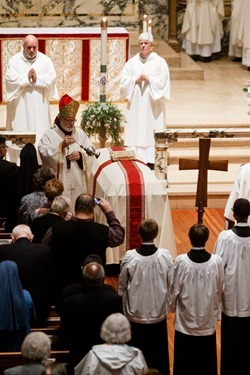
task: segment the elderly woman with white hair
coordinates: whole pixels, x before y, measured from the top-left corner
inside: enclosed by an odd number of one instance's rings
[[[127,100],[126,123],[124,127],[124,145],[135,151],[137,157],[146,163],[152,170],[155,162],[155,149],[154,130],[164,130],[166,126],[166,103],[170,98],[170,78],[168,65],[164,58],[160,57],[157,53],[152,51],[153,45],[153,35],[147,32],[139,35],[139,46],[140,50],[137,54],[127,61],[122,71],[121,76],[120,86],[122,98]]]
[[[49,336],[43,332],[39,331],[34,331],[27,335],[24,340],[22,344],[21,349],[22,357],[26,359],[26,364],[13,367],[5,370],[3,375],[23,375],[21,374],[30,375],[40,375],[45,368],[44,361],[49,357],[51,349],[51,344]]]
[[[148,369],[143,353],[137,348],[125,344],[131,339],[131,331],[130,324],[127,318],[120,313],[113,313],[102,323],[100,336],[105,342],[105,344],[97,345],[93,346],[89,352],[75,368],[74,375],[89,375],[100,374],[104,375],[113,374],[125,375],[130,374],[142,375],[146,373]]]

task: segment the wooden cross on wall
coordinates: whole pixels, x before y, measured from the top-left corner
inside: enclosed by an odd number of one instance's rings
[[[207,174],[208,170],[213,170],[228,171],[228,160],[223,160],[209,161],[209,152],[210,148],[211,140],[210,138],[199,138],[199,160],[183,159],[179,159],[179,170],[183,170],[198,169],[198,181],[196,195],[196,201],[195,205],[198,209],[197,208],[198,216],[198,223],[202,223],[203,219],[204,207],[207,207]]]

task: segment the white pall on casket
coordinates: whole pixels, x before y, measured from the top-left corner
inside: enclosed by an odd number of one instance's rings
[[[153,171],[148,168],[145,164],[137,160],[116,161],[112,161],[110,155],[111,149],[107,148],[99,149],[100,153],[99,158],[93,160],[93,166],[89,181],[89,192],[98,197],[103,197],[109,201],[117,217],[126,231],[124,243],[119,247],[107,249],[107,264],[115,263],[119,263],[126,251],[140,245],[138,233],[138,225],[141,220],[147,218],[152,218],[156,220],[159,226],[159,233],[155,241],[156,246],[168,249],[173,257],[176,258],[176,248],[170,208],[166,190],[161,183],[156,177]],[[105,216],[97,206],[95,212],[95,221],[102,223],[107,224]],[[137,239],[132,237],[132,232],[137,234]]]

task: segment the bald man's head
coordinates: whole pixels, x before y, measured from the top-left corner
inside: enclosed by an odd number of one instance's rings
[[[103,284],[105,276],[105,272],[103,266],[100,264],[96,262],[92,262],[88,264],[83,268],[83,276],[84,282],[86,286],[99,286]]]
[[[37,55],[38,49],[38,42],[37,38],[33,35],[28,35],[24,38],[23,47],[23,53],[26,59],[31,60],[35,59]]]

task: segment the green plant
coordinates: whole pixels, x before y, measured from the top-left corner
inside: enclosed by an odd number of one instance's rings
[[[111,141],[113,146],[118,146],[122,144],[122,140],[120,134],[120,128],[123,124],[125,122],[125,118],[121,110],[115,105],[110,102],[102,103],[96,102],[93,104],[87,104],[86,109],[82,111],[81,124],[82,129],[86,132],[88,136],[99,135],[99,137],[111,137]]]
[[[243,90],[246,94],[247,93],[248,102],[249,108],[248,114],[250,115],[250,80],[247,80],[245,83],[244,88],[243,86]]]

